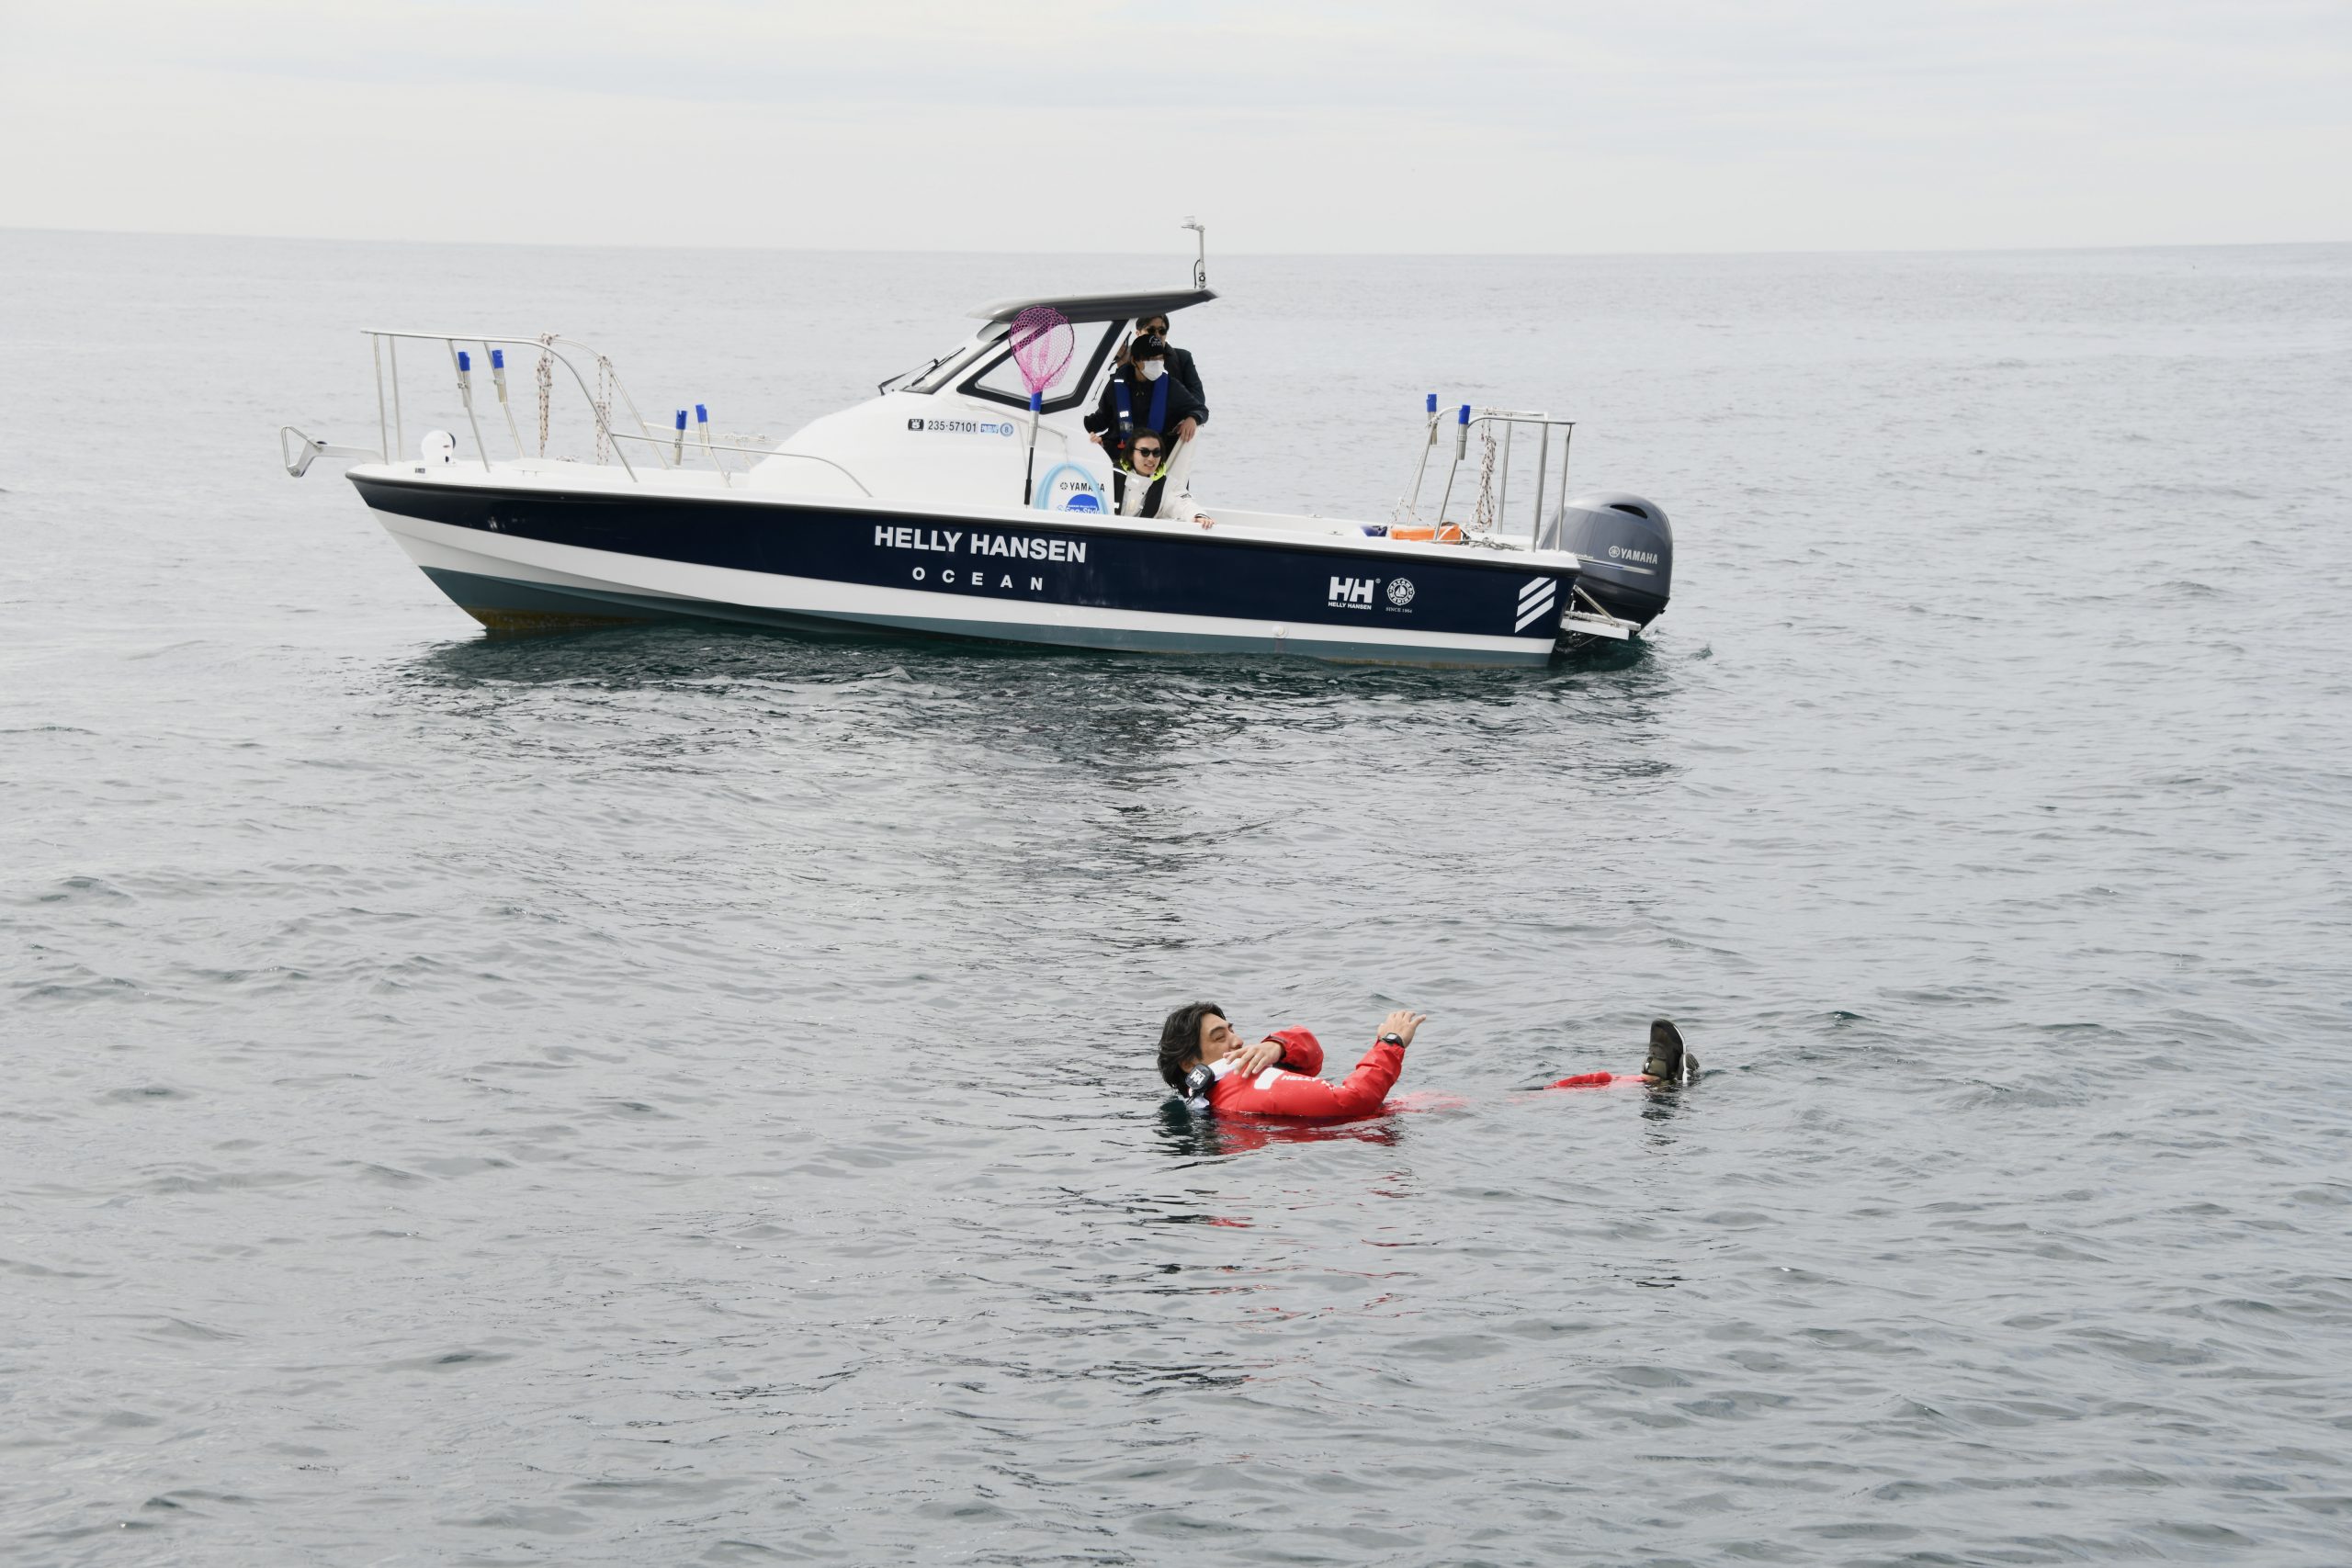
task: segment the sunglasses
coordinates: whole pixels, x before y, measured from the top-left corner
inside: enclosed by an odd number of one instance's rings
[[[1138,446],[1134,449],[1136,457],[1156,457],[1161,454],[1161,448],[1158,446]]]

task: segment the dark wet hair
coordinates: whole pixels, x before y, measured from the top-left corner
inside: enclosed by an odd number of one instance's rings
[[[1130,360],[1138,360],[1167,357],[1168,344],[1166,339],[1159,335],[1147,333],[1137,336],[1130,344],[1129,355]]]
[[[1220,1005],[1198,1000],[1173,1010],[1164,1021],[1158,1052],[1158,1066],[1161,1076],[1171,1089],[1181,1089],[1185,1079],[1186,1063],[1198,1055],[1201,1022],[1210,1015],[1225,1021],[1227,1016]]]

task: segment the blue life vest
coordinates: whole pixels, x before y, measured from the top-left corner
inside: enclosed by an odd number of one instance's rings
[[[1163,368],[1162,375],[1154,381],[1151,398],[1149,428],[1166,434],[1169,375]],[[1124,377],[1114,378],[1114,384],[1119,421],[1119,432],[1123,442],[1133,434],[1134,423],[1129,380]]]

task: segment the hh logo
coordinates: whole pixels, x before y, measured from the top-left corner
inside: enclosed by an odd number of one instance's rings
[[[1343,607],[1371,607],[1380,580],[1348,577],[1333,577],[1329,580],[1329,605]]]

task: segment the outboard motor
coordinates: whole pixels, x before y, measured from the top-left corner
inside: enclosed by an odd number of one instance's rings
[[[1665,610],[1669,596],[1673,553],[1671,528],[1664,510],[1635,494],[1600,492],[1575,498],[1565,504],[1558,547],[1579,556],[1585,563],[1577,585],[1610,615],[1645,626]]]

